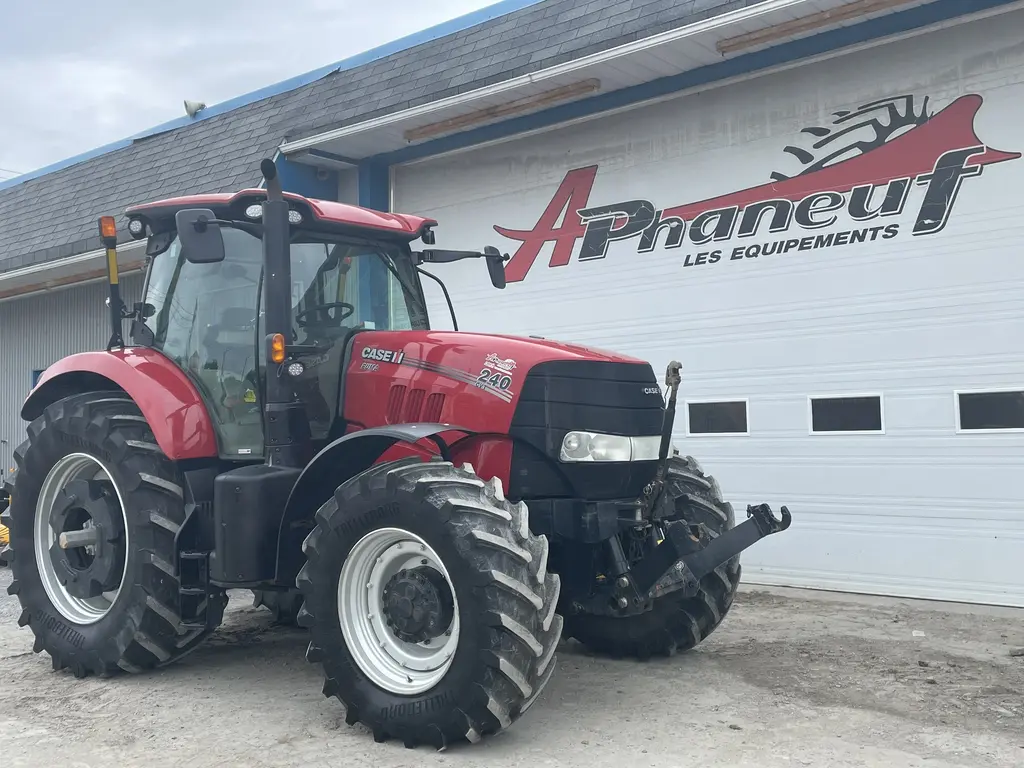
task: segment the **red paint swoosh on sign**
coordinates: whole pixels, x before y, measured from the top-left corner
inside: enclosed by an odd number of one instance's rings
[[[874,150],[806,175],[761,185],[725,195],[682,205],[664,211],[663,217],[676,216],[688,220],[705,211],[734,206],[743,207],[752,203],[773,199],[800,200],[818,191],[847,192],[858,186],[884,184],[894,179],[912,177],[933,171],[935,161],[946,151],[984,145],[977,137],[974,128],[974,120],[983,102],[982,96],[971,94],[960,97],[925,123]],[[971,165],[986,165],[1020,158],[1022,153],[1009,153],[987,148],[971,161]]]

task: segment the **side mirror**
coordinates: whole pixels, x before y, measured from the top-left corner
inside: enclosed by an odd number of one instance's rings
[[[483,251],[486,260],[488,272],[493,286],[499,289],[504,289],[506,286],[506,280],[504,263],[505,259],[497,248],[490,246],[486,246]]]
[[[175,221],[183,255],[188,262],[198,264],[216,263],[224,260],[225,256],[224,240],[219,225],[215,223],[216,216],[210,209],[184,209],[176,212]]]
[[[492,284],[497,288],[502,289],[506,287],[506,283],[504,263],[508,257],[501,254],[498,249],[488,245],[482,252],[474,251],[436,250],[432,249],[413,253],[414,262],[417,266],[424,263],[440,264],[456,262],[468,258],[485,258]]]

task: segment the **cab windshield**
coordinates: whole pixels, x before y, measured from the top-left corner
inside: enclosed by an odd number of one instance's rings
[[[154,257],[146,281],[143,318],[132,334],[135,343],[160,350],[189,375],[201,392],[218,432],[222,457],[260,457],[263,449],[261,402],[265,384],[264,315],[262,297],[262,241],[239,230],[224,228],[225,260],[210,264],[195,264],[184,260],[178,239],[163,253]],[[427,312],[415,269],[406,250],[357,241],[301,239],[291,245],[292,343],[314,349],[300,358],[307,371],[292,383],[306,407],[315,442],[328,439],[338,413],[343,353],[349,338],[356,330],[407,330],[428,328]]]

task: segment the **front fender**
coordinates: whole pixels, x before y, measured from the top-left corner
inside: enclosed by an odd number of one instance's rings
[[[23,404],[20,416],[29,422],[39,417],[49,405],[68,396],[84,392],[120,389],[129,395],[140,408],[161,450],[172,460],[217,458],[218,450],[215,431],[208,412],[197,389],[180,368],[158,351],[146,348],[132,348],[107,352],[97,351],[75,354],[62,359],[48,368]]]
[[[367,469],[399,442],[414,444],[426,439],[431,439],[445,458],[449,458],[447,443],[439,436],[447,432],[474,434],[471,430],[452,425],[428,423],[402,424],[358,430],[345,435],[332,442],[319,451],[301,473],[288,498],[285,515],[285,523],[289,515],[289,511],[301,504],[301,500],[309,495],[310,489],[321,486],[329,479],[333,484],[332,491],[346,480]],[[317,509],[313,509],[308,511],[310,519]]]
[[[454,425],[430,423],[415,423],[363,429],[346,434],[320,450],[303,470],[288,496],[279,531],[277,583],[293,583],[301,564],[301,544],[311,526],[314,514],[333,494],[336,488],[349,479],[371,467],[398,445],[416,451],[418,442],[429,439],[434,442],[443,458],[451,460],[447,442],[441,436],[448,432],[472,436],[473,431]]]

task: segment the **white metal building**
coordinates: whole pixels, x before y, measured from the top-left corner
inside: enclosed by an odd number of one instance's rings
[[[793,530],[744,554],[747,577],[777,583],[1024,605],[1024,319],[1024,260],[1016,256],[1024,236],[1024,137],[1024,13],[1016,13],[673,99],[496,145],[395,169],[394,209],[425,212],[443,223],[438,233],[458,247],[491,240],[515,254],[508,272],[523,279],[498,296],[471,266],[448,282],[463,327],[546,335],[627,351],[663,367],[674,357],[683,363],[688,422],[680,427],[680,447],[706,463],[737,502],[788,503],[799,516]],[[545,211],[570,207],[596,214],[569,235],[570,258],[555,258],[549,241],[530,266],[528,247],[493,230],[536,230]],[[637,211],[644,217],[678,215],[686,224],[658,231],[628,225],[608,246],[608,213]],[[948,160],[960,175],[927,179],[944,152],[962,150]],[[766,210],[756,228],[751,210],[758,201],[793,200]],[[823,168],[793,176],[833,156]],[[809,154],[784,152],[792,144]],[[431,316],[445,318],[440,302]],[[772,182],[773,171],[791,178]]]
[[[462,329],[534,335],[596,345],[649,359],[661,371],[672,358],[683,362],[685,403],[677,424],[677,445],[714,473],[737,510],[762,500],[794,510],[794,527],[743,554],[746,581],[1024,607],[1024,411],[1024,262],[1015,255],[1024,236],[1024,136],[1024,3],[987,1],[766,0],[754,3],[696,3],[707,10],[658,27],[652,10],[648,26],[592,51],[586,47],[513,66],[429,101],[392,107],[373,115],[302,126],[274,139],[282,159],[334,185],[339,199],[438,218],[440,246],[475,248],[491,243],[512,254],[506,291],[495,291],[475,261],[433,270],[449,285]],[[47,348],[52,353],[105,341],[101,297],[92,287],[0,304],[2,348],[14,350],[22,370],[4,370],[4,390],[18,389],[27,364],[45,366],[31,340],[52,327],[53,341],[84,300],[95,312],[98,335],[69,335]],[[452,35],[465,37],[528,13],[555,25],[550,9],[590,8],[584,1],[543,0]],[[568,18],[575,40],[594,24],[592,10]],[[451,327],[440,293],[432,296],[432,325]],[[7,435],[18,429],[7,409],[0,424]],[[433,76],[460,60],[450,54]],[[453,48],[443,35],[428,45]]]

